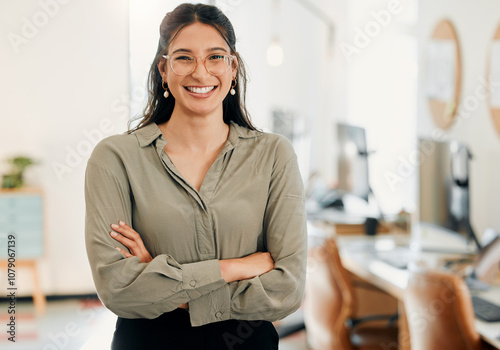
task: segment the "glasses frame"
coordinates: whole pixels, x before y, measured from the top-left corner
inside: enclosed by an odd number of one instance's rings
[[[208,73],[213,76],[220,76],[226,74],[230,69],[231,71],[232,64],[234,59],[238,59],[235,55],[223,54],[215,54],[214,53],[207,55],[203,60],[203,64]],[[210,72],[206,65],[206,62],[209,57],[214,55],[218,55],[228,57],[230,61],[227,69],[224,73],[218,74],[214,74]],[[172,65],[172,56],[164,54],[161,56],[168,61],[170,61],[170,67],[175,74],[182,76],[186,76],[192,74],[196,69],[198,65],[198,60],[202,58],[200,57],[195,57],[190,55],[184,54],[183,55],[191,57],[195,59],[195,64],[193,70],[186,74],[180,74],[175,71]]]

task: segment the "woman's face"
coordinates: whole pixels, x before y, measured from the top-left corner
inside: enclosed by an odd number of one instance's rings
[[[221,54],[232,55],[229,47],[219,32],[212,26],[197,22],[182,29],[171,43],[168,50],[169,56],[181,53],[197,58],[196,69],[188,75],[179,75],[173,72],[169,61],[162,59],[158,65],[163,81],[167,82],[170,93],[175,97],[175,109],[186,115],[195,116],[205,116],[219,113],[222,117],[222,102],[230,90],[232,81],[236,75],[237,59],[233,60],[232,68],[222,75],[214,76],[207,71],[202,59],[212,54]]]

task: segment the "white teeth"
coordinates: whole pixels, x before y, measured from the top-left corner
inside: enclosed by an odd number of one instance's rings
[[[195,88],[197,87],[187,87],[187,89],[191,92],[200,94],[207,93],[215,88],[215,86],[210,86],[212,87]]]

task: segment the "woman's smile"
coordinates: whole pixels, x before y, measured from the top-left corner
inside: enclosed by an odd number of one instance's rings
[[[213,95],[213,94],[219,86],[213,85],[211,86],[184,86],[185,90],[187,90],[190,95],[196,98],[207,98]]]

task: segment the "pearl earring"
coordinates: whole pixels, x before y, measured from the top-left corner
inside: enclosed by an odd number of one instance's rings
[[[164,93],[164,97],[167,98],[169,97],[168,86],[165,82],[162,82],[162,86],[165,91]]]
[[[237,79],[235,76],[233,83],[231,87],[230,93],[233,97],[236,93],[236,90],[234,88],[236,87],[237,83]]]

